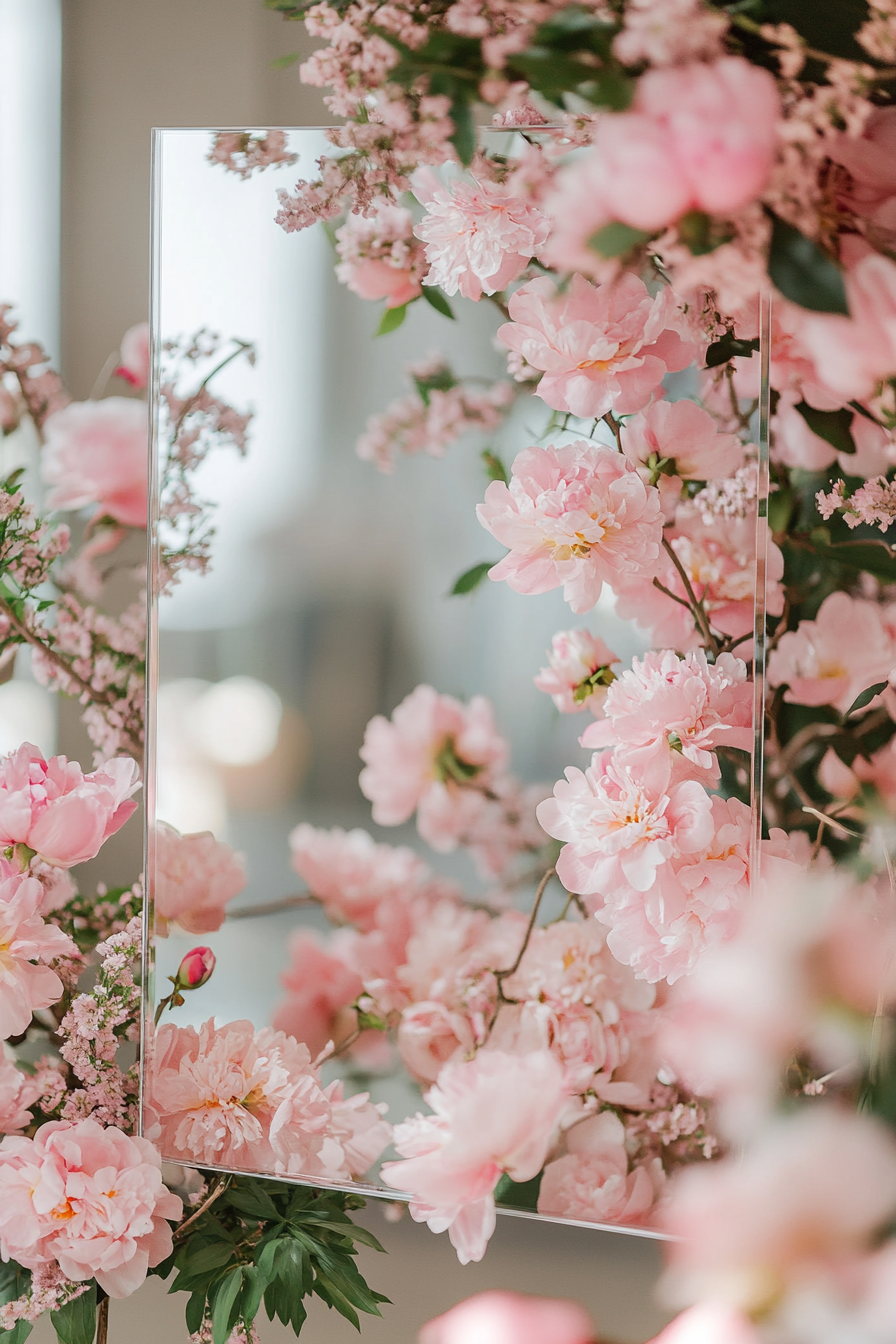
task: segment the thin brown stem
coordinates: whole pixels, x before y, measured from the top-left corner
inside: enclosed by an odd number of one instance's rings
[[[717,640],[711,629],[709,621],[701,602],[696,597],[689,577],[677,554],[668,539],[664,535],[662,544],[673,563],[681,579],[688,597],[690,606],[696,622],[705,642],[714,655],[718,655],[719,647]]]
[[[96,1336],[95,1344],[107,1344],[108,1338],[109,1310],[109,1297],[105,1296],[99,1304],[97,1313]]]
[[[494,972],[498,987],[499,1000],[507,1002],[503,993],[503,981],[517,972],[524,956],[535,927],[541,901],[545,890],[552,877],[556,876],[556,869],[552,866],[543,876],[539,884],[523,941],[515,961],[510,967]]]
[[[689,602],[675,594],[658,579],[654,577],[652,585],[665,595],[689,611],[691,611],[691,606]]]
[[[607,424],[614,436],[619,451],[622,451],[621,442],[621,427],[617,419],[611,412],[607,412],[602,418],[603,422]]]
[[[192,1214],[174,1232],[174,1240],[181,1238],[186,1229],[202,1217],[214,1203],[229,1187],[230,1177],[217,1178],[217,1183],[214,1189]]]
[[[320,904],[319,899],[307,893],[288,896],[272,901],[252,906],[246,906],[227,912],[226,919],[231,920],[265,916],[279,913],[293,909],[306,907]]]

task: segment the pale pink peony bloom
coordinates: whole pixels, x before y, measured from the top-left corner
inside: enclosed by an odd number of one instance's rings
[[[46,761],[35,746],[27,743],[0,761],[0,846],[23,844],[47,863],[64,869],[94,858],[104,842],[124,824],[138,806],[129,796],[139,787],[137,762],[125,757],[112,759],[93,773],[84,775],[79,765],[60,755]]]
[[[492,481],[476,514],[484,527],[510,550],[508,555],[488,571],[492,580],[506,579],[511,589],[526,594],[538,594],[562,586],[564,597],[577,615],[595,607],[605,581],[612,586],[620,574],[651,576],[658,567],[663,524],[658,492],[644,482],[620,454],[608,446],[580,440],[562,447],[527,448],[514,459],[510,487],[499,481]]]
[[[618,656],[599,638],[586,629],[576,629],[557,633],[553,636],[551,649],[548,653],[549,668],[543,668],[533,680],[537,688],[550,695],[557,709],[562,713],[576,713],[588,708],[597,717],[602,716],[607,684],[612,680],[610,665],[619,661]]]
[[[422,249],[413,234],[413,218],[409,210],[391,202],[378,201],[371,215],[366,216],[352,212],[336,233],[336,248],[340,261],[336,268],[337,278],[362,299],[369,300],[385,299],[387,308],[400,307],[416,299],[422,292],[421,281],[426,269]]]
[[[680,1302],[714,1296],[746,1311],[765,1306],[792,1283],[830,1273],[840,1264],[848,1263],[896,1211],[896,1141],[888,1130],[867,1116],[842,1111],[837,1106],[821,1106],[770,1125],[746,1153],[707,1168],[691,1168],[677,1176],[665,1221],[668,1230],[681,1239],[668,1245],[667,1290]]]
[[[595,1330],[585,1310],[577,1303],[561,1299],[543,1298],[491,1289],[464,1300],[442,1315],[426,1323],[418,1335],[418,1344],[594,1344]]]
[[[198,1030],[167,1024],[156,1031],[150,1106],[158,1121],[157,1141],[170,1160],[204,1163],[346,1180],[364,1173],[353,1165],[355,1153],[367,1153],[372,1142],[382,1140],[379,1152],[389,1143],[389,1129],[364,1095],[345,1101],[337,1084],[323,1090],[307,1046],[272,1028],[255,1029],[247,1020],[218,1025],[210,1020]]]
[[[476,696],[466,705],[423,684],[406,697],[395,710],[390,721],[379,714],[368,724],[360,754],[365,766],[359,781],[362,793],[373,803],[373,820],[380,825],[401,825],[417,811],[417,825],[420,836],[439,852],[451,852],[474,826],[486,801],[482,790],[491,789],[505,769],[508,753],[506,742],[497,732],[490,703],[483,696]]]
[[[473,1029],[469,1019],[465,1014],[451,1009],[441,1002],[425,1000],[412,1005],[403,1012],[397,1035],[397,1043],[402,1062],[416,1081],[427,1084],[435,1083],[444,1065],[455,1060],[462,1060],[472,1055],[475,1043]]]
[[[681,1314],[653,1340],[650,1344],[763,1344],[763,1337],[748,1316],[722,1302],[709,1301],[700,1303]]]
[[[857,137],[844,134],[836,137],[826,148],[828,157],[848,170],[852,181],[844,195],[844,204],[870,223],[869,236],[891,246],[896,233],[896,107],[875,107],[865,123],[862,135]]]
[[[301,823],[289,835],[292,867],[306,883],[311,894],[321,902],[328,917],[334,921],[351,923],[363,931],[375,928],[377,915],[383,903],[407,900],[419,892],[430,877],[429,869],[410,848],[377,844],[367,832],[357,829],[347,832],[339,828],[325,830]]]
[[[714,630],[738,640],[753,634],[754,612],[756,519],[754,503],[741,515],[703,519],[697,501],[687,501],[678,506],[674,528],[668,528],[665,535],[685,571],[697,600],[701,601]],[[704,640],[686,604],[688,596],[673,559],[663,552],[655,577],[680,600],[674,600],[654,586],[652,577],[620,575],[613,587],[617,597],[616,610],[623,619],[636,621],[650,636],[651,644],[683,651],[700,645]],[[769,542],[767,609],[773,616],[782,614],[785,594],[781,582],[784,571],[783,554],[774,542]]]
[[[497,185],[486,182],[454,180],[449,188],[434,191],[424,202],[426,213],[414,230],[416,237],[426,243],[426,257],[430,268],[424,284],[440,286],[449,296],[458,293],[477,302],[483,294],[489,295],[503,290],[524,271],[533,257],[538,256],[548,237],[550,223],[537,208]]]
[[[493,1192],[503,1172],[516,1181],[528,1181],[540,1172],[567,1101],[559,1063],[550,1055],[539,1053],[520,1056],[487,1049],[470,1062],[449,1063],[425,1098],[435,1114],[410,1118],[396,1127],[394,1143],[403,1161],[385,1163],[381,1175],[386,1184],[411,1194],[410,1212],[415,1221],[426,1221],[433,1232],[447,1231],[462,1263],[481,1260],[497,1220]]]
[[[657,393],[667,372],[686,368],[696,352],[674,293],[666,286],[652,298],[642,280],[627,272],[616,283],[596,287],[578,273],[562,295],[548,277],[538,277],[517,290],[508,303],[511,321],[499,328],[498,337],[508,348],[524,358],[533,369],[545,371],[536,392],[552,408],[588,418],[601,416],[610,411],[625,415],[642,410]]]
[[[538,1212],[545,1215],[593,1223],[641,1223],[652,1209],[663,1186],[664,1179],[661,1162],[655,1158],[649,1167],[637,1166],[629,1173],[629,1160],[625,1145],[626,1135],[624,1127],[616,1114],[608,1111],[584,1120],[566,1132],[567,1153],[546,1165],[538,1196]]]
[[[56,926],[45,922],[39,914],[43,893],[42,886],[35,878],[23,875],[8,877],[0,882],[0,1040],[27,1031],[35,1010],[49,1007],[61,998],[64,986],[61,980],[48,964],[61,957],[78,958],[80,954],[70,937]]]
[[[655,480],[663,470],[684,480],[712,480],[730,476],[743,465],[743,446],[736,435],[718,432],[713,417],[694,402],[685,399],[674,402],[658,401],[625,422],[621,432],[622,449],[627,459],[649,479]]]
[[[141,322],[128,329],[122,338],[120,350],[120,362],[114,373],[138,389],[146,388],[149,380],[150,362],[150,331],[148,322]]]
[[[32,1114],[28,1108],[37,1098],[39,1093],[31,1084],[30,1076],[18,1069],[11,1059],[7,1058],[0,1048],[0,1134],[9,1135],[27,1128],[32,1122]]]
[[[704,952],[735,935],[749,890],[750,809],[737,799],[710,798],[712,836],[701,850],[670,859],[658,869],[656,881],[646,893],[620,885],[602,894],[604,901],[588,900],[600,922],[608,926],[607,945],[617,959],[652,984],[662,979],[672,983],[691,974]]]
[[[271,1023],[275,1028],[306,1044],[313,1058],[317,1057],[331,1040],[337,1043],[352,1030],[354,1024],[347,1022],[350,1006],[362,991],[363,985],[359,976],[345,961],[322,946],[319,937],[313,930],[300,929],[292,934],[289,941],[290,967],[279,975],[279,982],[287,991],[287,996],[274,1013]]]
[[[670,650],[648,652],[643,659],[634,658],[632,668],[623,672],[609,688],[604,703],[604,719],[587,727],[580,742],[585,748],[616,747],[616,759],[640,770],[655,773],[662,784],[666,778],[695,778],[714,785],[720,775],[714,748],[723,745],[749,751],[752,745],[752,684],[748,681],[746,664],[732,654],[722,653],[712,665],[701,648],[680,657]]]
[[[539,821],[550,836],[565,842],[557,863],[557,873],[566,888],[583,896],[598,893],[606,897],[619,889],[647,892],[657,879],[657,869],[674,857],[701,852],[709,844],[713,833],[711,798],[699,783],[689,780],[668,786],[668,792],[652,789],[639,775],[614,758],[611,752],[595,753],[586,772],[568,766],[565,779],[555,783],[554,796],[538,806]]]
[[[156,861],[153,891],[156,935],[166,936],[169,922],[174,922],[187,932],[201,934],[217,931],[223,924],[227,904],[246,887],[247,879],[243,856],[234,852],[229,845],[215,839],[211,832],[182,835],[167,823],[159,822],[156,826]]]
[[[128,398],[110,397],[103,400],[74,403],[48,417],[44,424],[45,445],[42,456],[43,479],[51,488],[45,501],[50,509],[78,509],[89,504],[97,504],[100,512],[127,526],[145,528],[147,524],[147,498],[149,439],[147,404]]]
[[[814,362],[818,379],[830,392],[846,401],[852,399],[864,400],[873,396],[880,381],[888,378],[896,367],[896,262],[869,249],[846,273],[845,278],[850,317],[828,314],[808,313],[802,321],[801,340]]]
[[[94,1278],[109,1296],[120,1299],[134,1293],[144,1281],[148,1271],[172,1253],[172,1234],[167,1219],[178,1220],[182,1212],[182,1199],[166,1190],[161,1174],[161,1158],[150,1141],[125,1135],[120,1129],[87,1119],[74,1123],[66,1121],[44,1123],[32,1138],[6,1137],[0,1144],[0,1254],[31,1269],[56,1260],[66,1278],[78,1282]]]
[[[593,269],[596,258],[589,248],[590,237],[613,220],[652,234],[694,210],[724,216],[740,211],[762,192],[774,164],[781,105],[774,77],[740,57],[727,57],[712,63],[693,62],[664,70],[650,70],[639,79],[631,111],[601,117],[597,123],[591,150],[562,170],[546,208],[557,224],[545,258],[558,269]]]
[[[786,631],[769,655],[768,668],[769,684],[774,687],[786,685],[785,699],[790,703],[816,706],[829,704],[845,713],[858,695],[872,685],[886,680],[896,663],[896,624],[890,611],[876,602],[851,596],[844,592],[834,592],[824,600],[814,621],[801,621],[796,631]],[[870,707],[880,702],[876,696]]]

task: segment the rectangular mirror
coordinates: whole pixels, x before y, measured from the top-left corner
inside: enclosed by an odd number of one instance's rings
[[[142,1123],[172,1162],[262,1174],[415,1202],[412,1211],[464,1243],[458,1218],[480,1220],[464,1245],[487,1235],[493,1208],[651,1235],[667,1171],[715,1152],[705,1112],[664,1061],[658,1013],[668,989],[731,924],[750,881],[756,537],[760,473],[758,303],[740,358],[730,360],[721,316],[680,311],[660,274],[601,287],[579,278],[560,294],[528,254],[475,303],[420,284],[424,249],[411,232],[424,207],[410,196],[372,215],[288,232],[274,218],[328,147],[322,130],[232,132],[170,129],[156,132],[153,319],[155,484],[148,834],[148,1016]],[[539,365],[538,342],[563,351],[602,321],[605,344]],[[523,132],[484,132],[492,163],[526,151]],[[473,194],[476,181],[454,166],[419,185],[430,202],[462,177]],[[474,1092],[496,1133],[463,1132],[462,1110]],[[453,1140],[441,1151],[437,1113],[454,1116]],[[605,769],[611,740],[627,750]]]

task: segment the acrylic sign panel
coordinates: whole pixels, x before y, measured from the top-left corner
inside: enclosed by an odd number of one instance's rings
[[[524,1123],[495,1195],[507,1210],[649,1234],[664,1166],[712,1151],[699,1101],[682,1094],[661,1058],[658,966],[675,978],[693,955],[670,908],[682,884],[660,887],[641,868],[620,908],[549,876],[560,846],[536,822],[534,809],[570,766],[585,770],[601,738],[606,684],[649,649],[698,649],[701,612],[716,647],[704,675],[753,652],[756,470],[759,360],[707,374],[693,316],[670,309],[664,323],[679,345],[654,396],[694,442],[708,431],[734,485],[682,481],[634,437],[653,421],[560,415],[535,393],[538,372],[507,361],[500,304],[452,299],[454,321],[419,297],[398,329],[377,336],[384,303],[364,300],[335,277],[332,227],[286,233],[275,221],[278,190],[310,177],[327,146],[321,130],[288,130],[282,147],[296,158],[241,177],[219,161],[238,140],[203,128],[156,132],[153,347],[156,463],[147,876],[150,899],[144,1124],[170,1160],[402,1197],[401,1168],[381,1169],[411,1149],[385,1127],[431,1111],[422,1097],[438,1080],[447,1107],[464,1105],[463,1089],[495,1087],[495,1124]],[[606,502],[628,490],[629,523],[609,521],[625,542],[596,602],[556,586],[535,596],[480,574],[506,554],[507,469],[528,487],[549,459],[559,494],[585,476]],[[742,900],[748,882],[751,685],[733,691],[734,749],[720,755],[721,781],[694,770],[706,816],[727,810],[733,838],[724,900]],[[363,289],[364,225],[341,240],[344,279]],[[594,536],[558,536],[572,569],[585,578]],[[569,789],[600,789],[619,814],[624,781],[574,774]],[[537,1109],[561,1073],[564,1111],[539,1118]],[[563,786],[544,823],[563,839]],[[655,312],[663,289],[656,275],[636,300]],[[520,136],[491,135],[502,153],[520,152]],[[541,1125],[541,1153],[518,1154]],[[475,1149],[479,1134],[455,1137]]]

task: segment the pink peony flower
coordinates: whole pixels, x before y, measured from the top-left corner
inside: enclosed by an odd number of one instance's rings
[[[642,1221],[653,1207],[664,1180],[661,1163],[655,1158],[650,1168],[639,1166],[630,1172],[624,1126],[615,1113],[608,1111],[580,1122],[566,1133],[567,1153],[546,1165],[538,1196],[538,1212],[548,1216],[593,1223],[636,1223]]]
[[[650,651],[612,682],[604,701],[604,720],[587,727],[580,743],[589,749],[616,745],[616,759],[642,771],[656,771],[659,779],[692,777],[711,784],[718,783],[719,769],[714,750],[719,744],[748,751],[752,748],[752,684],[748,681],[746,663],[731,654],[721,654],[713,664],[709,664],[703,649],[691,651],[682,658],[671,651]]]
[[[398,1050],[404,1065],[417,1082],[431,1084],[436,1081],[444,1065],[452,1061],[468,1058],[474,1053],[474,1031],[468,1017],[438,1001],[424,1001],[413,1004],[403,1012],[397,1035]]]
[[[80,954],[69,936],[53,924],[46,923],[39,914],[43,893],[42,885],[35,878],[23,875],[8,877],[0,882],[0,1040],[27,1031],[35,1010],[49,1007],[61,999],[64,984],[48,964],[61,957],[78,958]]]
[[[493,294],[504,289],[524,271],[533,257],[538,255],[547,240],[550,228],[549,222],[538,209],[499,186],[486,182],[469,182],[455,179],[448,189],[436,190],[425,200],[426,214],[414,230],[415,236],[426,243],[426,257],[430,268],[424,283],[439,286],[449,295],[459,294],[476,302],[484,294]]]
[[[418,832],[439,853],[453,850],[474,825],[486,801],[481,790],[491,789],[505,768],[509,749],[495,728],[491,706],[485,698],[477,695],[466,705],[423,684],[401,701],[390,721],[379,715],[369,722],[360,754],[365,766],[359,780],[362,793],[373,803],[373,820],[380,825],[401,825],[417,811]]]
[[[656,882],[658,868],[673,857],[698,852],[707,846],[713,835],[711,798],[695,780],[670,785],[667,792],[652,790],[637,773],[606,752],[595,754],[587,772],[568,766],[565,779],[554,785],[554,797],[544,801],[538,808],[539,821],[549,835],[566,843],[557,862],[557,873],[567,890],[584,895],[599,893],[605,897],[621,888],[647,892]]]
[[[896,1140],[881,1124],[865,1116],[823,1105],[771,1125],[745,1154],[705,1168],[691,1168],[676,1177],[665,1225],[679,1239],[668,1246],[667,1290],[681,1302],[713,1296],[745,1310],[766,1306],[792,1282],[804,1280],[809,1274],[828,1275],[838,1262],[847,1264],[896,1211]]]
[[[602,715],[606,689],[613,679],[610,665],[619,661],[618,656],[609,649],[603,641],[585,628],[555,633],[548,657],[549,667],[542,669],[533,680],[537,688],[551,696],[556,707],[562,713],[577,713],[588,707],[597,718]]]
[[[557,223],[545,260],[561,269],[590,269],[595,265],[587,243],[609,221],[620,221],[651,234],[693,211],[723,216],[738,212],[760,195],[774,166],[781,104],[775,80],[768,72],[739,57],[726,57],[712,63],[692,62],[644,74],[639,81],[631,111],[598,119],[590,151],[560,172],[556,190],[545,207]]]
[[[378,1142],[380,1151],[389,1143],[390,1131],[381,1120],[381,1110],[370,1105],[365,1094],[345,1100],[337,1083],[323,1090],[306,1045],[272,1028],[255,1029],[247,1020],[217,1026],[212,1019],[198,1030],[165,1025],[156,1031],[150,1105],[158,1121],[157,1137],[162,1150],[170,1159],[345,1180],[364,1174],[353,1162]]]
[[[278,977],[280,983],[287,991],[287,997],[276,1010],[272,1020],[273,1027],[305,1043],[315,1059],[330,1041],[338,1042],[354,1028],[350,1006],[363,990],[361,978],[337,955],[333,955],[322,946],[318,935],[311,930],[300,929],[292,934],[289,941],[290,967]]]
[[[829,158],[847,169],[852,179],[844,195],[846,205],[858,215],[869,221],[869,236],[891,246],[896,232],[896,107],[874,107],[866,122],[861,136],[839,135],[825,148]]]
[[[743,465],[743,447],[736,435],[718,432],[713,417],[694,402],[687,400],[672,402],[663,400],[656,402],[624,423],[621,433],[622,448],[628,460],[648,478],[656,482],[657,474],[665,470],[684,480],[712,480],[730,476]]]
[[[672,858],[658,869],[656,881],[646,893],[620,886],[601,894],[603,901],[588,901],[599,921],[609,927],[607,943],[615,958],[632,968],[636,976],[654,983],[664,979],[671,984],[691,973],[706,950],[731,938],[738,928],[741,912],[749,892],[750,809],[738,800],[710,798],[712,836],[699,851]]]
[[[594,1344],[595,1332],[587,1313],[577,1303],[560,1299],[541,1298],[491,1289],[469,1298],[424,1325],[418,1337],[418,1344]]]
[[[116,1299],[131,1295],[144,1282],[148,1270],[172,1253],[172,1233],[167,1221],[180,1219],[183,1202],[162,1183],[160,1155],[147,1139],[129,1137],[114,1126],[104,1127],[87,1118],[76,1123],[66,1121],[45,1123],[32,1138],[8,1137],[0,1141],[0,1254],[31,1269],[56,1260],[66,1278],[78,1282],[94,1278],[105,1292]]]
[[[548,277],[539,277],[517,290],[508,303],[511,322],[499,328],[498,337],[509,349],[522,356],[533,369],[545,371],[536,392],[552,408],[588,418],[601,416],[610,411],[625,415],[640,411],[658,391],[667,372],[685,369],[696,354],[672,290],[665,286],[652,298],[640,278],[626,272],[615,284],[596,287],[577,273],[562,296]]]
[[[32,1122],[33,1116],[28,1108],[38,1097],[39,1093],[31,1084],[31,1079],[0,1051],[0,1134],[9,1135],[27,1128]]]
[[[605,581],[612,585],[621,573],[650,576],[658,566],[663,524],[658,492],[645,484],[619,453],[605,445],[580,441],[560,447],[528,448],[514,460],[510,487],[497,480],[490,484],[476,514],[484,527],[510,550],[508,555],[488,571],[491,580],[505,579],[516,592],[538,594],[562,586],[565,598],[577,615],[594,608]]]
[[[58,755],[46,762],[37,748],[27,743],[0,761],[0,845],[25,845],[47,863],[64,869],[94,858],[104,842],[126,822],[138,805],[129,797],[139,787],[137,762],[125,757],[115,758],[91,774],[84,775],[78,764]]]
[[[77,509],[89,504],[98,504],[100,512],[127,526],[145,528],[147,524],[147,498],[149,435],[147,407],[144,402],[126,398],[110,397],[100,401],[73,403],[48,417],[44,424],[45,445],[42,456],[43,479],[51,488],[45,503],[52,509]]]
[[[801,333],[802,341],[816,367],[818,380],[832,393],[846,401],[853,399],[864,400],[873,396],[880,381],[889,378],[896,367],[896,262],[869,249],[846,273],[845,280],[850,317],[826,314],[808,313],[802,321]]]
[[[410,211],[391,202],[379,201],[370,217],[351,212],[345,223],[336,232],[336,249],[340,259],[336,272],[338,279],[362,299],[371,300],[385,299],[387,308],[401,307],[421,295],[421,282],[425,269],[423,250],[413,235],[413,218]]]
[[[209,831],[184,836],[166,823],[160,822],[156,824],[155,877],[152,891],[155,915],[155,931],[158,936],[166,936],[169,922],[175,922],[188,933],[201,934],[217,931],[224,921],[226,905],[245,888],[247,880],[243,858],[223,842],[217,841]]]
[[[149,380],[150,362],[150,331],[148,322],[141,322],[128,329],[122,339],[120,350],[120,362],[114,373],[138,389],[146,388]]]
[[[518,1056],[487,1049],[470,1062],[449,1063],[425,1098],[435,1114],[411,1118],[396,1127],[394,1145],[404,1160],[384,1164],[381,1175],[388,1186],[411,1193],[410,1214],[437,1232],[446,1230],[462,1264],[481,1259],[495,1226],[494,1188],[504,1171],[519,1182],[533,1178],[541,1170],[566,1102],[561,1067],[552,1056],[540,1053]]]
[[[420,891],[429,878],[429,869],[410,848],[376,844],[367,832],[357,829],[347,832],[339,828],[324,830],[302,823],[293,830],[289,837],[293,868],[306,883],[312,895],[320,900],[328,917],[335,922],[348,922],[365,931],[375,928],[377,913],[384,902],[404,901]]]
[[[873,601],[852,597],[846,592],[834,592],[824,600],[814,621],[801,621],[796,631],[786,631],[769,655],[768,678],[770,686],[788,686],[785,697],[788,702],[815,706],[829,704],[844,713],[860,693],[875,683],[885,681],[896,663],[896,622],[890,610]],[[876,696],[872,706],[880,702]]]

